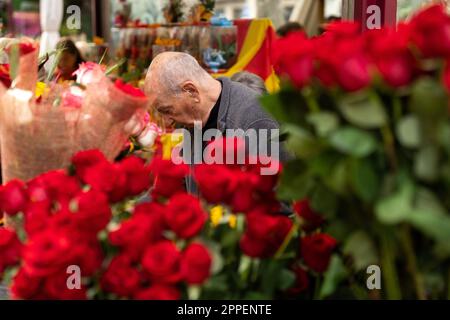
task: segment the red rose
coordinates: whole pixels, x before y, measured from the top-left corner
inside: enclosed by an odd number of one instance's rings
[[[115,82],[115,87],[122,91],[123,92],[134,97],[144,98],[146,97],[144,93],[139,89],[132,86],[128,84],[124,83],[122,79],[117,79]]]
[[[74,217],[78,225],[82,230],[86,230],[91,232],[96,233],[105,228],[109,222],[112,216],[111,209],[108,202],[106,195],[101,192],[94,190],[90,190],[79,195],[76,200],[78,205],[77,211]]]
[[[295,266],[292,271],[295,273],[296,278],[294,286],[288,290],[288,293],[293,295],[297,295],[303,292],[308,289],[309,285],[309,279],[306,270],[299,266]]]
[[[23,42],[19,44],[20,53],[21,55],[25,55],[35,51],[37,48],[35,44],[30,42]]]
[[[7,267],[15,265],[19,263],[21,256],[22,249],[22,245],[17,236],[16,233],[11,230],[4,228],[0,228],[0,280],[1,278],[1,274],[4,270]]]
[[[325,220],[322,216],[315,212],[310,206],[309,200],[305,200],[299,201],[294,204],[294,210],[303,221],[302,227],[305,231],[310,232],[316,229],[322,225]]]
[[[30,201],[34,203],[43,202],[45,202],[48,203],[50,207],[53,199],[51,197],[50,192],[47,187],[47,186],[41,177],[42,176],[39,176],[27,182],[27,190],[29,198]]]
[[[103,252],[99,242],[96,238],[92,239],[87,239],[83,238],[79,243],[81,244],[74,247],[76,257],[73,264],[79,266],[81,270],[82,276],[90,277],[94,274],[101,268],[104,258]]]
[[[369,63],[366,57],[362,54],[357,53],[353,54],[346,54],[344,53],[341,57],[342,59],[337,67],[337,78],[340,86],[345,90],[351,92],[357,91],[367,87],[371,81],[371,77],[369,73]]]
[[[202,284],[209,278],[211,269],[212,259],[210,254],[206,248],[202,244],[194,243],[188,246],[182,254],[182,267],[183,279],[189,284]]]
[[[141,214],[134,215],[128,220],[122,222],[118,229],[109,233],[109,239],[111,244],[122,248],[128,254],[134,257],[140,257],[143,251],[147,245],[152,244],[162,239],[162,235],[164,230],[164,217],[162,212],[155,212],[152,214],[147,215]]]
[[[12,282],[11,289],[12,297],[15,299],[23,299],[27,300],[35,298],[41,289],[43,283],[42,278],[32,276],[27,273],[24,268],[20,268],[18,272],[14,277]]]
[[[173,284],[178,282],[182,279],[181,266],[181,255],[175,244],[169,241],[163,241],[149,246],[145,251],[142,260],[142,267],[149,275],[152,282],[161,283]]]
[[[77,175],[81,181],[86,181],[86,174],[87,176],[86,170],[91,167],[99,163],[107,162],[107,160],[101,151],[97,150],[89,150],[87,151],[82,151],[73,156],[72,161],[74,167]]]
[[[10,88],[12,80],[11,81],[10,75],[10,71],[9,64],[0,64],[0,81],[6,88]]]
[[[179,192],[183,192],[185,190],[184,179],[189,173],[189,168],[186,164],[175,165],[172,161],[168,160],[164,160],[158,157],[153,159],[152,163],[150,164],[150,168],[152,172],[155,176],[155,183],[154,188],[152,192],[153,197],[156,198],[160,196],[167,198]]]
[[[125,173],[123,172],[117,164],[113,164],[108,162],[101,162],[90,167],[86,169],[86,173],[84,182],[91,186],[95,190],[103,192],[109,195],[109,199],[113,202],[118,202],[122,200],[126,195],[126,185],[127,181]]]
[[[176,288],[171,286],[160,284],[156,284],[146,289],[142,289],[134,295],[134,299],[139,300],[179,300],[181,296],[180,291]]]
[[[24,185],[22,181],[16,180],[12,180],[5,185],[1,187],[0,192],[0,210],[10,215],[15,215],[20,212],[24,211],[28,202],[28,196]]]
[[[31,201],[36,200],[45,201],[47,198],[57,202],[62,206],[68,206],[70,200],[80,192],[81,188],[76,178],[69,176],[63,171],[59,170],[55,170],[43,174],[34,179],[33,181],[28,184],[29,188],[28,193]]]
[[[450,17],[446,14],[444,5],[435,5],[419,12],[410,22],[411,28],[411,36],[412,40],[426,58],[441,57],[448,57],[450,54]]]
[[[30,237],[39,232],[45,229],[48,223],[48,221],[51,215],[50,208],[50,202],[43,201],[41,202],[33,202],[29,203],[25,211],[24,216],[25,217],[24,222],[24,228],[28,236]]]
[[[267,258],[274,255],[285,239],[292,227],[293,223],[289,218],[279,215],[272,215],[257,211],[253,211],[248,214],[246,218],[246,230],[240,242],[241,250],[247,255],[251,257]]]
[[[198,199],[188,194],[181,193],[173,196],[168,203],[165,213],[165,219],[166,223],[172,231],[174,231],[177,236],[184,239],[196,236],[202,229],[207,219],[207,214],[202,209]]]
[[[234,193],[230,202],[233,212],[240,213],[246,213],[250,211],[257,206],[258,202],[255,195],[255,190],[254,185],[252,181],[255,176],[244,172],[235,172],[236,179],[239,179],[238,189],[240,191]]]
[[[282,171],[282,166],[280,162],[273,158],[269,157],[257,156],[259,157],[250,157],[247,161],[248,164],[245,167],[245,171],[253,175],[250,179],[254,186],[255,190],[264,193],[269,193],[273,191],[277,184],[280,175]]]
[[[107,269],[103,275],[101,279],[101,286],[104,291],[118,295],[120,297],[128,297],[132,296],[136,293],[139,288],[141,280],[141,276],[137,270],[134,266],[134,263],[131,257],[122,254],[113,258]]]
[[[334,22],[327,24],[326,28],[325,36],[333,39],[333,41],[351,40],[358,36],[360,32],[360,24],[358,23],[347,21],[337,21],[339,22]]]
[[[200,164],[195,167],[195,179],[198,184],[202,196],[211,204],[222,203],[227,203],[230,197],[236,189],[237,185],[237,181],[234,175],[234,171],[224,165],[210,164],[212,165],[204,164]]]
[[[32,237],[24,248],[23,253],[23,266],[25,271],[31,276],[39,276],[43,277],[54,273],[62,268],[67,267],[73,259],[75,253],[73,249],[74,245],[68,234],[50,228],[42,232],[38,233]]]
[[[306,35],[302,32],[294,32],[283,38],[276,41],[273,52],[274,52],[273,57],[275,70],[278,74],[288,76],[295,85],[300,88],[308,84],[313,74],[313,49],[312,42],[307,39]]]
[[[302,238],[300,243],[301,253],[304,260],[307,266],[313,270],[319,273],[325,272],[328,267],[331,255],[337,244],[336,240],[330,236],[326,234],[316,234],[308,236]]]
[[[70,276],[71,275],[66,272],[66,268],[53,274],[46,278],[44,282],[43,289],[48,299],[57,300],[87,300],[86,287],[82,284],[79,289],[75,288],[71,289],[67,287],[67,281]]]
[[[121,170],[125,173],[126,177],[126,188],[128,196],[135,196],[140,194],[149,189],[151,185],[151,181],[150,168],[145,165],[144,161],[143,159],[134,156],[124,159],[119,165]]]
[[[409,27],[403,25],[399,25],[397,30],[384,29],[369,32],[365,35],[368,46],[367,50],[371,53],[372,58],[386,83],[395,88],[404,86],[411,83],[417,70],[416,61],[410,49],[409,38]]]
[[[156,214],[158,215],[163,214],[165,210],[165,206],[155,202],[150,202],[148,203],[143,203],[136,205],[133,211],[133,216],[142,215],[152,215]]]

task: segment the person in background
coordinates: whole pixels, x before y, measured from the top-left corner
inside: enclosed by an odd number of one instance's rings
[[[323,34],[326,30],[326,29],[329,24],[341,21],[341,18],[337,16],[330,16],[326,18],[324,23],[320,25],[319,30],[319,34]]]
[[[230,78],[232,81],[240,83],[257,92],[258,94],[263,95],[268,93],[268,92],[263,79],[257,75],[246,71],[242,71],[235,74]]]
[[[288,22],[288,23],[282,26],[277,30],[277,34],[278,36],[283,38],[290,34],[290,33],[295,32],[304,31],[304,28],[300,23],[296,22]]]
[[[61,56],[58,65],[55,76],[57,77],[59,81],[66,81],[75,80],[76,78],[73,74],[78,68],[81,63],[85,62],[80,52],[73,41],[69,39],[62,39],[57,43],[56,49],[62,50]]]

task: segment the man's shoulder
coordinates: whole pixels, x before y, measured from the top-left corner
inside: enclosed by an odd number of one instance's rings
[[[270,124],[275,125],[276,123],[263,109],[260,102],[260,96],[258,93],[242,84],[230,81],[230,97],[228,114],[227,119],[234,127],[245,129],[251,128],[255,126],[257,128],[261,125],[265,126]]]

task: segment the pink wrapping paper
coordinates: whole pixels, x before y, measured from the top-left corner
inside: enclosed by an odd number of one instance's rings
[[[81,105],[76,108],[66,105],[60,101],[65,92],[70,90],[69,85],[52,84],[49,91],[40,102],[36,101],[34,91],[36,87],[37,71],[37,51],[21,57],[18,79],[14,88],[8,89],[0,86],[0,131],[2,174],[4,183],[13,179],[29,180],[40,174],[51,170],[65,168],[69,165],[71,157],[78,151],[99,148],[108,159],[112,160],[119,154],[129,135],[125,128],[125,124],[133,115],[146,107],[148,99],[134,97],[120,90],[102,73],[102,77],[96,77],[87,85]]]

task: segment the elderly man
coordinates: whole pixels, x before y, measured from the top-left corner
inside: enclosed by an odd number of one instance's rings
[[[204,70],[192,56],[184,53],[168,52],[159,55],[154,59],[148,70],[145,83],[145,93],[149,97],[151,105],[162,117],[167,125],[175,125],[193,129],[195,123],[201,123],[203,130],[215,128],[224,133],[226,129],[241,129],[245,131],[249,129],[279,129],[278,123],[263,111],[259,103],[259,94],[253,90],[241,84],[234,82],[227,78],[215,79]]]
[[[224,77],[216,80],[204,70],[192,56],[184,53],[167,52],[159,55],[155,58],[149,68],[145,82],[145,93],[149,98],[151,106],[163,119],[166,125],[180,126],[191,130],[200,124],[202,133],[209,129],[218,129],[222,135],[227,135],[230,130],[240,129],[245,132],[252,129],[256,132],[263,128],[269,134],[265,139],[270,141],[271,137],[270,129],[279,129],[279,124],[263,111],[259,103],[259,93],[241,84]],[[270,150],[271,156],[280,156],[282,161],[288,157],[286,153],[279,149],[276,154]],[[195,184],[188,179],[187,184],[188,191],[195,193]],[[267,145],[270,145],[269,141],[264,141]]]

